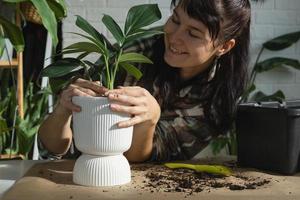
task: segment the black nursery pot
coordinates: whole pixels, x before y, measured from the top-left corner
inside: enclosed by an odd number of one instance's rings
[[[274,102],[256,103],[250,103],[240,104],[238,107],[236,125],[238,152],[238,162],[240,166],[250,167],[277,172],[290,175],[300,171],[300,164],[299,160],[300,150],[300,100],[298,101],[290,101],[283,103]]]

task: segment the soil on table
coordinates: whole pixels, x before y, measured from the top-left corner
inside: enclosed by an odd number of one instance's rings
[[[41,163],[34,166],[26,173],[25,178],[29,178],[29,182],[33,184],[37,184],[37,180],[41,181],[45,188],[51,187],[57,194],[64,195],[71,193],[68,197],[70,199],[75,199],[75,195],[83,197],[86,194],[93,199],[93,198],[98,199],[100,194],[105,196],[120,197],[128,195],[136,194],[139,196],[148,193],[155,196],[163,194],[171,196],[178,193],[178,195],[186,197],[209,192],[213,193],[220,190],[236,191],[237,190],[250,190],[261,189],[271,187],[271,184],[278,182],[278,180],[272,176],[252,169],[245,169],[237,167],[235,161],[221,162],[209,162],[199,161],[193,162],[199,164],[221,164],[230,168],[234,173],[230,176],[226,176],[203,173],[198,173],[192,170],[186,169],[171,169],[164,166],[163,163],[156,164],[152,163],[138,164],[131,164],[132,179],[130,183],[121,186],[105,187],[87,187],[74,184],[72,178],[72,173],[75,161],[67,160],[61,160],[63,161]],[[15,187],[18,192],[17,188],[22,188],[22,182],[20,183],[21,187]],[[38,191],[43,194],[43,188]],[[39,177],[43,179],[34,179],[34,177]],[[81,192],[74,194],[74,190]],[[27,188],[28,180],[27,179],[26,186]]]
[[[245,173],[241,170],[236,167],[235,162],[229,162],[222,165],[228,166],[233,170],[233,174],[230,176],[217,175],[200,172],[195,172],[194,170],[186,169],[170,169],[162,165],[153,165],[149,167],[149,165],[132,165],[132,175],[134,176],[141,173],[145,173],[144,176],[147,177],[143,180],[143,184],[137,187],[137,189],[147,190],[151,192],[182,192],[188,195],[192,195],[194,193],[205,192],[210,192],[212,189],[223,188],[230,190],[251,190],[256,189],[270,183],[272,179],[267,179],[259,177],[253,177]]]

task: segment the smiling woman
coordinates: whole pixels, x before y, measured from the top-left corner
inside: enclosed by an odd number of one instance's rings
[[[141,52],[152,60],[154,64],[139,64],[139,68],[144,76],[139,80],[135,80],[132,76],[124,74],[119,76],[117,85],[122,86],[115,89],[109,90],[89,81],[77,80],[62,92],[54,112],[45,120],[39,131],[41,141],[48,150],[62,155],[68,150],[72,137],[72,131],[70,127],[71,117],[71,111],[80,113],[80,107],[69,101],[72,96],[93,96],[106,95],[111,101],[110,108],[114,111],[129,114],[131,119],[117,123],[119,127],[134,126],[132,145],[125,155],[130,161],[140,162],[148,160],[159,161],[190,159],[205,147],[213,137],[225,133],[230,129],[235,113],[237,100],[243,92],[248,58],[250,13],[250,4],[248,0],[172,0],[173,13],[164,26],[165,36],[156,36],[138,41],[126,50],[130,52]]]

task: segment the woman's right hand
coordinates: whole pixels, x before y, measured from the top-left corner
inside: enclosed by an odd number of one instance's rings
[[[72,99],[73,96],[102,96],[108,89],[102,86],[101,86],[99,81],[94,82],[82,79],[79,78],[65,89],[62,91],[60,97],[59,102],[61,109],[64,109],[67,113],[71,114],[73,112],[80,112],[81,108],[77,105],[73,104]]]

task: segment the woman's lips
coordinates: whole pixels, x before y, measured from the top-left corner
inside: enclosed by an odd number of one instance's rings
[[[169,51],[173,53],[174,54],[181,55],[182,54],[186,54],[186,53],[178,49],[171,45],[169,47]]]

